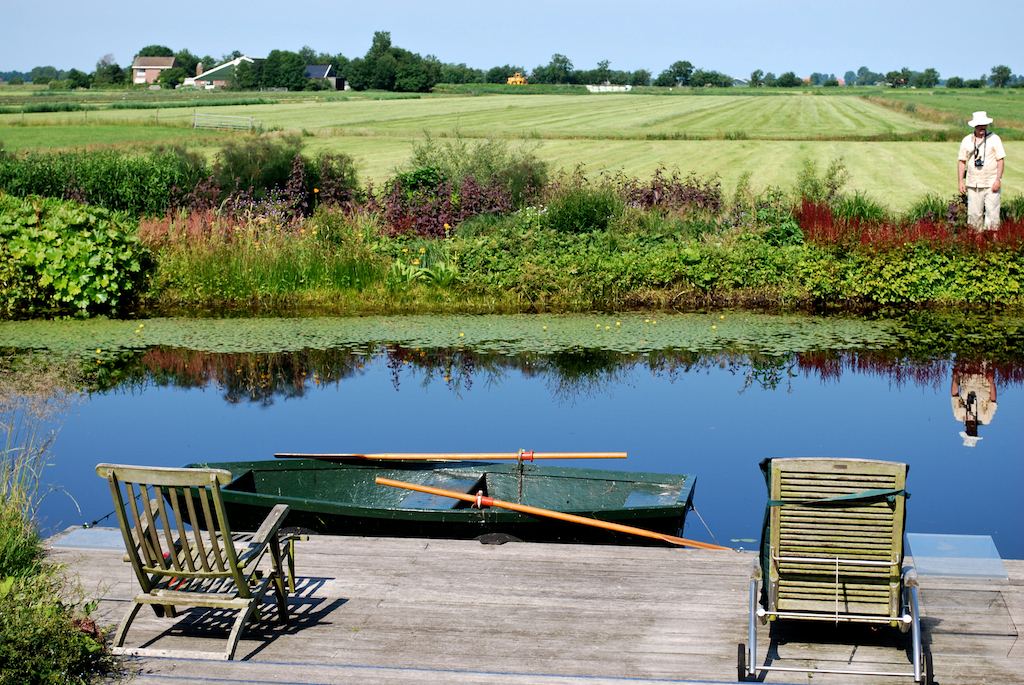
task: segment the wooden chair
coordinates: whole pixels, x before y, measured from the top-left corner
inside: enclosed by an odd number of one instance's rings
[[[268,586],[273,581],[280,620],[288,621],[282,558],[291,552],[283,552],[278,531],[290,508],[286,505],[277,504],[254,534],[232,534],[225,513],[220,487],[232,481],[230,471],[213,469],[169,468],[98,464],[96,473],[108,480],[127,551],[125,560],[131,562],[141,588],[115,634],[114,653],[147,655],[201,657],[211,653],[122,648],[128,629],[143,605],[151,605],[158,616],[176,616],[175,605],[239,610],[230,633],[226,650],[218,658],[232,660],[248,617],[260,618],[259,605]],[[256,568],[269,550],[273,562],[268,573]]]
[[[885,625],[912,632],[914,672],[888,672],[827,669],[817,669],[825,672],[873,675],[913,676],[916,682],[933,683],[931,654],[922,648],[916,571],[902,566],[907,464],[859,459],[794,458],[764,460],[761,465],[768,485],[769,499],[762,536],[760,559],[752,567],[750,589],[749,650],[741,643],[738,652],[738,678],[743,681],[763,670],[810,672],[816,669],[756,664],[756,623],[785,619]]]

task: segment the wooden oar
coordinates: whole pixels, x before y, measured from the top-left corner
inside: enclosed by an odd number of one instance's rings
[[[412,461],[421,460],[444,461],[471,460],[520,460],[520,453],[390,453],[364,454],[320,454],[276,453],[275,458],[305,458],[332,461],[355,459],[382,460],[399,460]],[[531,461],[535,459],[615,459],[628,457],[626,452],[597,452],[593,453],[561,452],[536,452],[528,451],[521,454],[523,461]]]
[[[377,477],[375,483],[401,488],[473,502],[478,507],[495,506],[527,514],[551,518],[594,527],[661,540],[677,545],[702,549],[727,550],[731,548],[686,539],[640,528],[529,506],[507,502],[480,495],[473,495],[446,490],[438,488]]]

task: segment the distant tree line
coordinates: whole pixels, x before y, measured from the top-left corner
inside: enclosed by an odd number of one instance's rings
[[[686,60],[676,61],[654,78],[649,70],[627,71],[612,69],[609,60],[600,60],[594,69],[576,69],[567,55],[555,53],[546,65],[539,65],[531,71],[514,64],[499,65],[485,70],[458,64],[443,63],[433,55],[422,56],[394,45],[389,32],[377,31],[365,56],[349,59],[343,55],[318,52],[306,45],[298,51],[274,50],[265,58],[241,62],[235,69],[232,87],[245,90],[285,87],[290,90],[315,90],[325,87],[324,83],[305,77],[306,65],[332,65],[336,74],[356,90],[373,89],[404,92],[427,92],[437,84],[504,83],[515,74],[521,74],[529,83],[592,85],[600,84],[671,87],[731,87],[736,82],[732,76],[710,69],[698,68]],[[974,80],[954,76],[943,81],[934,67],[917,72],[906,67],[884,73],[874,72],[865,66],[844,73],[843,82],[846,86],[886,86],[898,88],[932,88],[941,85],[951,88],[1024,87],[1024,75],[1014,75],[1008,66],[999,65]],[[54,90],[99,87],[123,87],[133,82],[131,65],[122,68],[110,53],[98,60],[92,74],[74,69],[63,71],[50,66],[36,67],[29,72],[0,72],[0,79],[13,84],[24,83],[49,84]],[[149,45],[139,51],[135,57],[156,56],[175,57],[179,67],[161,71],[159,84],[174,88],[195,73],[200,62],[208,69],[243,56],[238,50],[216,59],[208,55],[199,57],[186,48],[176,52],[165,46]],[[834,73],[814,72],[806,80],[789,71],[778,75],[757,69],[750,74],[748,86],[790,88],[806,85],[826,87],[839,87],[840,81]]]

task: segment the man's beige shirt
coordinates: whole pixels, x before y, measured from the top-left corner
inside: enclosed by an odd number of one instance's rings
[[[959,161],[966,162],[966,180],[965,185],[970,188],[990,188],[998,177],[997,166],[997,161],[1004,158],[1005,154],[1002,142],[998,135],[991,133],[983,141],[977,141],[973,133],[964,138],[961,144],[959,152]],[[975,159],[981,155],[984,159],[984,164],[981,169],[975,168]]]

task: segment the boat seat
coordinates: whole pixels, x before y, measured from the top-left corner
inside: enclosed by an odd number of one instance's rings
[[[421,484],[426,486],[470,494],[474,494],[483,487],[482,481],[484,477],[483,473],[457,474],[433,473]],[[454,498],[414,491],[410,491],[400,502],[398,506],[404,509],[447,510],[464,507],[465,503]]]

